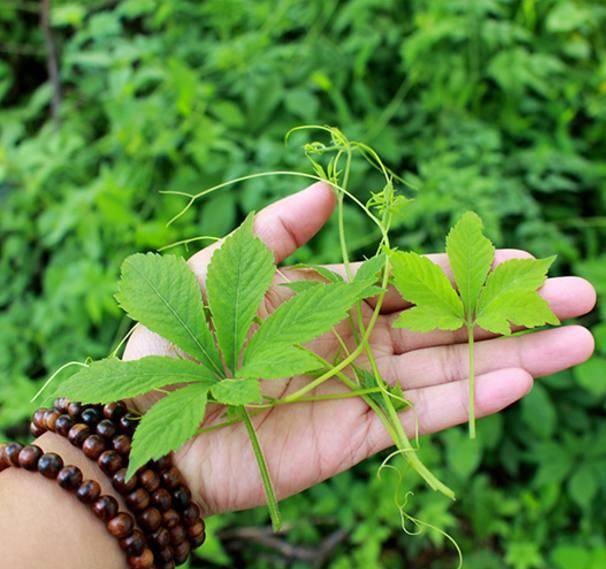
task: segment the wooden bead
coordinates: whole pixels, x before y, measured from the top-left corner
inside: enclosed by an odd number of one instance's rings
[[[122,458],[116,451],[112,450],[105,450],[98,458],[97,463],[102,470],[107,474],[113,474],[119,470],[122,466]]]
[[[70,417],[75,420],[78,420],[83,409],[83,407],[80,403],[76,402],[71,402],[68,406],[68,407],[67,411]]]
[[[159,564],[157,564],[157,568],[160,569],[175,569],[176,567],[175,561],[172,558],[170,561],[162,562]]]
[[[172,547],[168,546],[167,547],[156,549],[154,552],[157,563],[163,563],[163,564],[172,562],[174,563]]]
[[[181,486],[175,490],[172,495],[173,501],[173,507],[179,511],[183,511],[185,509],[190,505],[191,501],[191,493],[186,486]]]
[[[150,549],[146,548],[140,556],[136,557],[128,557],[127,561],[131,569],[151,569],[154,564],[154,558],[153,554]]]
[[[200,521],[195,524],[187,528],[187,536],[190,541],[195,547],[199,547],[204,542],[205,538],[205,527],[204,522]]]
[[[5,444],[0,444],[0,472],[10,467],[12,465],[11,464],[6,453],[6,449],[7,445]]]
[[[150,498],[149,493],[142,488],[136,488],[135,490],[126,496],[125,500],[129,508],[140,511],[145,510],[149,506],[150,502]]]
[[[182,512],[182,517],[185,525],[190,526],[196,524],[200,519],[201,515],[199,507],[195,504],[190,502],[190,503]]]
[[[125,433],[125,434],[132,435],[136,429],[139,423],[138,419],[131,415],[126,415],[121,417],[119,421],[120,426]]]
[[[102,495],[92,504],[92,509],[96,516],[101,519],[105,522],[107,522],[116,516],[118,512],[118,502],[111,496],[106,495]]]
[[[161,473],[162,472],[172,467],[172,458],[170,454],[169,454],[157,459],[156,464],[156,471]]]
[[[101,487],[96,481],[92,480],[84,480],[81,484],[76,493],[77,496],[80,501],[86,504],[91,504],[99,498],[101,494]]]
[[[181,543],[172,547],[173,551],[174,559],[177,565],[185,562],[189,556],[191,549],[191,547],[187,540]]]
[[[38,462],[38,472],[47,478],[51,479],[55,479],[63,467],[64,466],[63,459],[55,453],[46,453],[41,456]]]
[[[158,475],[154,471],[150,469],[146,469],[139,473],[138,477],[141,484],[148,492],[152,493],[159,488],[160,484],[160,479]]]
[[[53,404],[54,408],[61,414],[63,414],[67,412],[68,407],[70,403],[69,399],[64,397],[60,397],[56,399],[55,400]]]
[[[18,443],[11,443],[6,446],[5,450],[6,456],[10,464],[15,467],[20,467],[19,458],[19,454],[24,447]]]
[[[174,466],[165,471],[161,475],[163,486],[170,490],[174,490],[178,488],[181,484],[181,476],[178,470]]]
[[[103,419],[97,424],[96,429],[97,434],[107,439],[111,439],[115,436],[117,431],[116,426],[112,421],[107,419]]]
[[[169,509],[162,514],[163,522],[164,527],[168,528],[172,528],[181,523],[181,518],[177,512],[173,509]]]
[[[40,437],[42,435],[46,432],[46,429],[38,426],[34,423],[32,421],[29,426],[30,433],[36,438]]]
[[[123,434],[115,436],[112,440],[112,445],[113,449],[119,453],[124,456],[129,456],[131,449],[131,440],[129,436]]]
[[[71,465],[66,466],[58,473],[57,478],[58,484],[64,489],[73,491],[77,490],[80,486],[82,482],[83,478],[82,471],[78,467]]]
[[[44,408],[39,408],[41,409],[36,410],[32,417],[32,423],[41,428],[46,429],[45,416],[45,414],[48,409]]]
[[[134,529],[131,535],[125,538],[121,539],[119,543],[121,547],[129,556],[136,557],[141,555],[146,546],[146,541],[143,533],[139,529]]]
[[[170,533],[165,527],[161,527],[152,534],[151,538],[156,545],[160,548],[164,548],[170,545]]]
[[[102,412],[98,409],[94,407],[88,407],[81,412],[80,419],[81,421],[86,424],[93,429],[103,418]]]
[[[107,404],[103,407],[103,414],[105,418],[113,421],[117,421],[126,414],[127,409],[123,402],[114,402]]]
[[[73,419],[67,414],[61,414],[57,419],[55,423],[55,432],[63,436],[68,436],[70,429],[73,427],[74,423]]]
[[[126,468],[122,468],[115,473],[112,478],[112,485],[120,494],[124,495],[128,494],[132,492],[136,489],[137,485],[137,478],[133,475],[128,481],[126,478]]]
[[[97,460],[101,454],[106,450],[106,444],[104,439],[99,435],[94,434],[87,437],[84,441],[82,445],[82,450],[88,458],[93,460]]]
[[[37,471],[38,466],[38,462],[42,455],[44,454],[42,449],[35,445],[27,445],[20,451],[18,457],[19,465],[23,468],[30,471]]]
[[[161,511],[164,512],[172,507],[172,498],[170,494],[165,488],[160,488],[151,494],[151,503]]]
[[[47,429],[52,432],[55,432],[55,428],[56,422],[60,415],[60,413],[54,409],[46,412],[45,415],[45,421]]]
[[[144,530],[152,532],[156,531],[160,526],[162,522],[163,517],[159,510],[153,507],[149,507],[142,512],[139,516],[137,520],[139,524]]]
[[[68,431],[68,439],[72,445],[80,448],[86,439],[90,434],[90,430],[88,426],[83,423],[77,423]]]
[[[122,539],[127,537],[132,534],[134,527],[134,520],[132,516],[126,513],[119,513],[107,523],[108,531],[115,537]]]
[[[170,541],[172,545],[177,545],[188,539],[187,538],[187,534],[184,527],[180,524],[179,524],[169,530],[170,537]]]

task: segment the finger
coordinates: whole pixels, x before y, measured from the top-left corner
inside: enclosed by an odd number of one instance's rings
[[[593,286],[585,279],[578,277],[558,277],[548,279],[538,293],[548,302],[550,307],[560,320],[564,320],[579,317],[590,312],[594,308],[596,301],[596,292]],[[400,328],[393,328],[393,322],[399,317],[399,313],[394,313],[386,316],[392,336],[393,352],[398,354],[433,346],[440,346],[467,342],[466,330],[462,329],[455,331],[436,331],[428,333],[419,333]],[[474,337],[479,340],[495,337],[496,335],[478,328],[475,332]]]
[[[254,222],[254,231],[265,244],[272,250],[277,263],[283,260],[312,238],[323,226],[329,218],[335,206],[335,198],[334,193],[329,185],[322,182],[318,182],[299,192],[273,203],[256,214]],[[200,251],[190,258],[189,264],[202,282],[206,273],[206,268],[214,251],[220,246],[221,240]]]
[[[468,421],[468,379],[460,381],[412,390],[405,394],[414,407],[399,413],[404,427],[410,437],[414,437],[417,432],[421,435],[434,433]],[[521,398],[529,392],[533,383],[532,376],[522,369],[511,368],[476,376],[475,410],[477,419],[502,410]],[[373,412],[368,415],[370,423],[368,434],[368,456],[373,454],[393,444],[381,421]]]
[[[534,377],[538,377],[555,373],[586,361],[594,351],[594,341],[590,331],[580,326],[568,326],[515,337],[504,337],[482,341],[475,344],[475,370],[478,375],[492,372],[504,368],[521,368]],[[425,387],[459,381],[469,376],[469,351],[466,343],[443,346],[422,349],[380,360],[380,368],[388,382],[401,381],[406,389]]]

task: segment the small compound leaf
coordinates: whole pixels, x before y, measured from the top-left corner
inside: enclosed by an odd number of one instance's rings
[[[354,276],[354,281],[358,283],[365,283],[369,285],[375,285],[379,279],[379,275],[386,263],[386,255],[382,253],[375,256],[363,262]]]
[[[183,259],[169,255],[165,256],[149,253],[132,255],[126,259],[122,265],[121,279],[116,297],[121,306],[131,318],[139,322],[171,342],[215,372],[221,374],[222,366],[219,354],[205,318],[200,287],[194,274]]]
[[[297,347],[284,347],[272,352],[271,348],[263,352],[258,352],[250,356],[249,360],[237,372],[237,377],[244,377],[266,379],[276,379],[305,374],[319,369],[324,366],[318,359],[311,354]]]
[[[253,403],[258,403],[262,400],[262,396],[259,381],[256,379],[224,379],[213,386],[210,391],[215,400],[220,403],[228,405],[245,405]]]
[[[57,394],[86,403],[107,403],[115,400],[135,397],[155,389],[177,384],[196,382],[208,388],[217,380],[204,366],[187,360],[157,356],[149,356],[138,360],[124,361],[114,358],[110,358],[94,362],[88,367],[83,369],[71,376],[58,387]]]
[[[271,284],[275,271],[273,254],[253,233],[253,217],[251,213],[239,228],[230,235],[213,255],[208,268],[206,287],[209,306],[212,314],[218,342],[229,370],[236,370],[240,353],[248,332],[261,302]]]
[[[177,449],[194,436],[203,420],[207,401],[208,386],[203,384],[192,384],[176,390],[163,398],[151,407],[142,417],[133,437],[133,444],[127,474],[127,479],[131,477],[138,469],[150,460],[159,458],[172,451]]]
[[[436,329],[445,330],[457,330],[464,325],[464,319],[444,310],[440,307],[428,305],[426,306],[417,306],[404,310],[392,325],[397,328],[405,328],[415,332],[425,333]]]
[[[464,308],[466,314],[470,315],[474,313],[478,298],[494,259],[494,247],[490,240],[483,235],[483,223],[479,216],[473,212],[469,211],[463,215],[450,231],[446,239],[446,250]]]

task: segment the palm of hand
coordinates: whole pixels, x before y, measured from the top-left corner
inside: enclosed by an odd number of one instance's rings
[[[352,466],[389,445],[391,440],[376,416],[360,398],[276,406],[255,415],[254,420],[279,499],[294,494]],[[420,434],[434,432],[464,422],[467,418],[467,353],[462,334],[441,332],[418,334],[392,328],[392,321],[406,305],[391,291],[386,297],[382,312],[369,339],[381,374],[388,383],[400,382],[415,409],[401,412],[404,428],[412,434],[418,424]],[[534,377],[549,374],[584,361],[593,351],[593,341],[588,331],[577,325],[511,338],[493,338],[479,330],[476,357],[476,402],[478,416],[495,413],[529,392]],[[199,435],[176,454],[178,465],[207,514],[252,507],[264,503],[263,486],[245,427],[240,423]],[[331,190],[322,183],[276,203],[259,213],[255,221],[255,231],[274,252],[278,262],[289,255],[317,232],[331,213],[334,203]],[[590,284],[580,278],[566,277],[558,279],[549,279],[541,292],[561,319],[579,316],[593,308],[595,294]],[[174,355],[174,350],[167,342],[145,329],[139,327],[130,339],[125,352],[125,359],[134,359],[149,355]],[[309,383],[309,377],[294,377],[287,380],[266,381],[263,390],[266,395],[283,398]],[[327,334],[309,347],[329,361],[337,355],[339,344],[334,334]],[[270,313],[291,295],[284,287],[274,286],[267,295],[261,312]],[[189,262],[202,282],[214,245],[196,254]],[[339,380],[329,380],[314,391],[313,395],[348,391]],[[348,345],[352,343],[348,323],[342,323],[337,330]],[[316,277],[304,271],[289,270],[286,275],[293,280]],[[496,262],[526,254],[520,251],[499,251]],[[149,406],[153,395],[137,398],[136,405],[143,410]],[[218,409],[209,408],[204,427],[215,422]],[[445,256],[436,256],[436,261],[448,271]],[[365,303],[363,310],[365,317],[369,317],[373,307]]]

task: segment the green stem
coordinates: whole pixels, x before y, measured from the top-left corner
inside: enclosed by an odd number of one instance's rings
[[[473,324],[467,324],[466,326],[468,339],[469,361],[469,401],[468,405],[469,417],[469,436],[472,440],[476,438],[475,409],[475,366],[474,329]]]
[[[300,403],[317,402],[353,398],[380,392],[381,388],[376,388],[358,389],[343,393],[325,394],[316,396],[302,397],[294,401],[288,401],[284,399],[277,399],[265,404],[255,404],[247,405],[248,408],[259,409],[265,409],[280,405]]]
[[[281,518],[278,503],[263,451],[262,451],[258,437],[247,410],[243,406],[239,406],[238,412],[242,419],[246,428],[258,465],[262,479],[267,500],[268,507],[272,523],[273,531],[278,532],[281,526]]]

